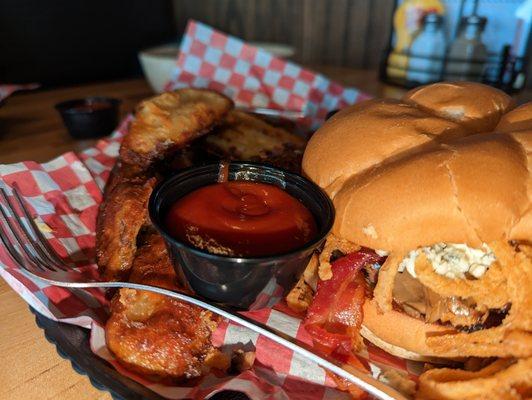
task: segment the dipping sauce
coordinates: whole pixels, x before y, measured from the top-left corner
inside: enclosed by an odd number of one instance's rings
[[[264,183],[243,181],[229,181],[202,187],[184,196],[171,206],[165,220],[168,231],[176,238],[211,253],[236,256],[258,257],[285,253],[303,246],[317,236],[317,227],[313,215],[301,202],[276,186]]]
[[[100,101],[91,101],[93,102],[88,102],[82,103],[78,105],[74,105],[68,109],[75,112],[81,112],[85,113],[88,112],[92,112],[107,109],[111,109],[112,105],[106,102]]]

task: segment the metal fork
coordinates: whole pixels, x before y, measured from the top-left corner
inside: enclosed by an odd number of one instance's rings
[[[52,248],[34,221],[23,199],[15,185],[12,189],[14,200],[2,186],[0,190],[2,222],[0,224],[0,238],[14,261],[21,267],[23,272],[30,277],[44,282],[51,285],[69,288],[90,288],[95,287],[104,288],[119,287],[150,291],[164,295],[198,306],[245,327],[268,338],[354,384],[379,399],[388,400],[394,399],[407,400],[402,394],[362,371],[353,370],[349,372],[342,368],[341,364],[331,358],[318,355],[313,352],[312,348],[281,332],[252,320],[236,312],[222,306],[212,304],[197,297],[152,286],[127,282],[108,282],[89,280],[72,266],[64,263]]]

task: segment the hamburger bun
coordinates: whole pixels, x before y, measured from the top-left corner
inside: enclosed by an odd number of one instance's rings
[[[527,130],[532,131],[532,102],[529,102],[518,107],[508,113],[503,115],[495,129],[497,132],[501,132],[505,133],[519,131]]]
[[[411,90],[403,97],[403,101],[416,106],[425,111],[461,124],[473,132],[485,132],[492,131],[499,121],[502,115],[514,107],[514,102],[511,97],[499,90],[483,84],[468,82],[442,82],[424,86]]]
[[[408,360],[441,363],[443,360],[425,343],[425,336],[449,330],[447,328],[433,324],[428,324],[420,320],[412,318],[401,312],[393,310],[382,312],[374,300],[369,300],[364,303],[363,311],[364,313],[364,323],[361,329],[361,335],[367,340],[391,354]]]
[[[369,248],[391,251],[410,250],[440,242],[464,243],[474,247],[497,240],[512,240],[532,236],[532,224],[517,227],[530,206],[530,198],[527,188],[530,182],[527,157],[518,141],[512,136],[492,133],[472,136],[448,142],[443,146],[424,150],[392,162],[381,165],[364,174],[354,176],[347,180],[333,198],[337,213],[333,231],[335,235]]]
[[[446,140],[468,134],[464,128],[454,122],[431,115],[397,100],[386,99],[384,100],[371,100],[354,105],[339,112],[327,121],[311,138],[306,148],[302,163],[303,172],[333,197],[340,186],[351,176],[381,163],[390,158],[423,146],[431,146],[434,139]]]

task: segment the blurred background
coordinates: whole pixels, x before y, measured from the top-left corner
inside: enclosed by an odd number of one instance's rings
[[[530,50],[530,3],[526,0],[312,0],[136,0],[121,1],[89,0],[0,0],[0,82],[20,83],[39,82],[45,86],[61,86],[76,83],[122,79],[143,75],[137,54],[140,50],[167,43],[176,48],[188,20],[193,18],[245,40],[281,44],[283,55],[306,65],[325,65],[378,70],[382,80],[407,86],[445,78],[479,80],[506,86],[509,91],[530,85],[530,66],[525,63]]]

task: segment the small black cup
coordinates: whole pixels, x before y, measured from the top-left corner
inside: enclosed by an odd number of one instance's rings
[[[80,139],[92,138],[104,136],[110,134],[118,124],[119,110],[119,106],[122,100],[104,97],[89,97],[87,98],[70,100],[56,104],[55,108],[57,109],[61,116],[65,125],[71,136]]]
[[[221,164],[211,164],[187,169],[161,182],[152,193],[149,203],[149,212],[152,223],[165,239],[175,269],[180,280],[196,293],[212,301],[242,309],[250,309],[259,308],[265,305],[260,299],[267,299],[274,293],[281,289],[285,292],[291,289],[308,263],[314,250],[322,244],[334,221],[334,207],[327,195],[317,186],[308,180],[296,174],[266,165],[246,162],[229,163],[229,180],[254,181],[276,185],[303,203],[313,215],[317,223],[318,233],[316,237],[302,247],[284,254],[253,258],[228,256],[212,254],[194,247],[171,236],[164,223],[169,207],[180,198],[194,190],[218,181]]]

